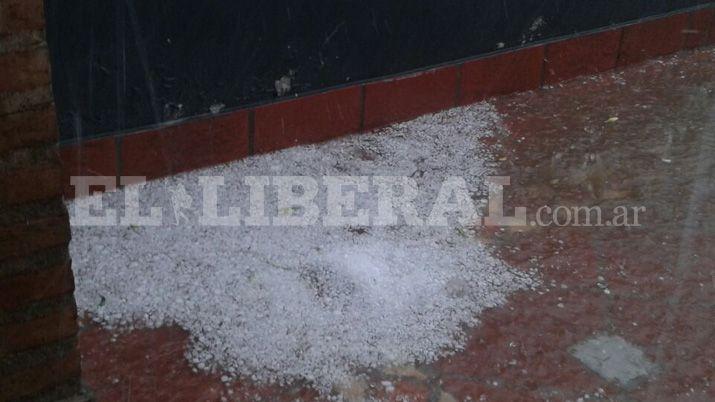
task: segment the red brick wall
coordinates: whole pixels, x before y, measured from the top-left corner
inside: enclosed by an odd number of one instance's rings
[[[56,400],[75,396],[80,393],[80,359],[77,347],[77,314],[73,295],[74,283],[67,246],[70,239],[69,220],[62,199],[62,173],[56,145],[58,137],[50,83],[50,70],[47,47],[44,38],[43,0],[0,0],[0,401],[25,400]]]

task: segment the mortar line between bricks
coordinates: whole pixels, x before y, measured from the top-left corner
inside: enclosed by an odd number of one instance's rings
[[[117,136],[114,143],[115,147],[115,183],[118,189],[121,185],[121,177],[123,173],[122,148],[122,137]]]
[[[359,131],[362,132],[365,130],[365,115],[366,103],[365,105],[366,99],[366,85],[362,84],[360,86],[360,98],[359,105],[360,109],[359,114]]]
[[[616,62],[615,67],[617,68],[621,65],[622,51],[625,33],[625,28],[621,27],[623,28],[620,28],[620,33],[617,51],[616,56]]]
[[[25,357],[29,355],[46,353],[51,357],[46,357],[36,364],[23,365],[21,362],[19,365],[24,370],[30,369],[38,366],[44,364],[62,360],[76,351],[79,354],[79,350],[74,348],[79,344],[79,338],[77,333],[53,340],[48,343],[43,343],[37,346],[14,351],[8,351],[3,357],[3,363],[15,357]],[[60,349],[61,353],[56,353]],[[7,370],[7,366],[3,369]],[[48,352],[56,352],[54,353],[47,353]]]
[[[546,78],[547,59],[548,51],[547,53],[548,47],[552,45],[551,44],[547,44],[543,46],[541,65],[540,78],[539,88],[543,88],[545,86]]]
[[[248,110],[248,114],[247,140],[248,146],[248,155],[251,156],[255,155],[255,109]]]
[[[56,314],[69,306],[76,306],[73,292],[50,299],[51,303],[46,300],[38,301],[26,306],[21,309],[5,313],[4,317],[0,317],[0,326],[6,326],[15,323],[15,324],[30,322],[49,315]]]

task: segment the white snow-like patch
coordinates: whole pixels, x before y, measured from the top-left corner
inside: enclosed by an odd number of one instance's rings
[[[76,274],[78,308],[109,328],[157,327],[170,324],[180,325],[193,335],[187,358],[200,370],[220,370],[226,377],[247,377],[259,382],[288,382],[305,379],[324,392],[348,380],[358,370],[430,361],[463,347],[466,327],[477,325],[480,311],[502,304],[511,292],[534,285],[534,279],[511,269],[496,258],[466,230],[445,227],[407,226],[352,228],[315,226],[301,227],[207,227],[196,224],[202,201],[198,176],[224,176],[226,183],[219,193],[225,216],[228,205],[244,207],[249,194],[241,178],[260,175],[359,175],[412,176],[420,186],[417,210],[426,216],[443,180],[450,176],[463,176],[475,191],[474,199],[485,199],[483,178],[490,170],[490,153],[479,139],[500,131],[500,119],[491,104],[483,103],[429,115],[370,134],[358,135],[319,145],[295,148],[147,183],[141,191],[145,215],[150,207],[164,207],[164,225],[157,227],[72,227],[71,253]],[[192,205],[179,217],[172,215],[172,194],[182,186]],[[106,207],[116,208],[122,216],[124,191],[102,195]],[[374,207],[374,192],[359,197],[357,206]],[[276,211],[276,200],[268,195],[266,211]]]

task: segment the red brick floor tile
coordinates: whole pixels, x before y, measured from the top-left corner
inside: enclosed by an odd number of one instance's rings
[[[372,386],[368,396],[373,400],[388,402],[401,402],[405,401],[416,402],[425,402],[430,401],[431,391],[429,386],[423,382],[400,380],[398,381],[390,381],[386,384],[378,383]]]
[[[187,401],[206,400],[219,400],[223,387],[220,380],[208,375],[195,375],[184,357],[184,353],[188,340],[187,334],[176,328],[164,328],[157,330],[140,330],[125,334],[112,333],[89,324],[80,334],[80,346],[83,353],[83,362],[84,379],[91,389],[97,389],[96,393],[109,401],[121,396],[123,400],[138,400],[142,401],[163,400]]]
[[[443,380],[443,390],[459,401],[522,401],[524,402],[541,400],[535,396],[507,388],[502,383],[501,387],[498,382],[495,385],[486,381],[472,380],[456,378],[447,378]]]
[[[255,385],[241,380],[228,384],[222,382],[219,374],[203,373],[194,372],[184,356],[189,342],[189,335],[180,329],[173,327],[169,327],[152,330],[137,330],[127,333],[107,331],[92,323],[86,323],[80,334],[80,345],[83,361],[83,379],[96,396],[98,401],[153,401],[160,400],[183,401],[218,401],[225,397],[229,400],[246,401],[262,400],[277,401],[314,400],[318,397],[315,391],[299,386],[290,387],[266,386]]]

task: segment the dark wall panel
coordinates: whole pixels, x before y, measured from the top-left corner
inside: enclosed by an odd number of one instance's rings
[[[284,76],[292,76],[291,93],[299,93],[433,65],[544,39],[607,26],[710,2],[698,0],[296,0],[47,0],[48,39],[52,56],[55,94],[63,140],[90,137],[207,113],[213,105],[224,104],[228,109],[276,98],[274,81]]]

